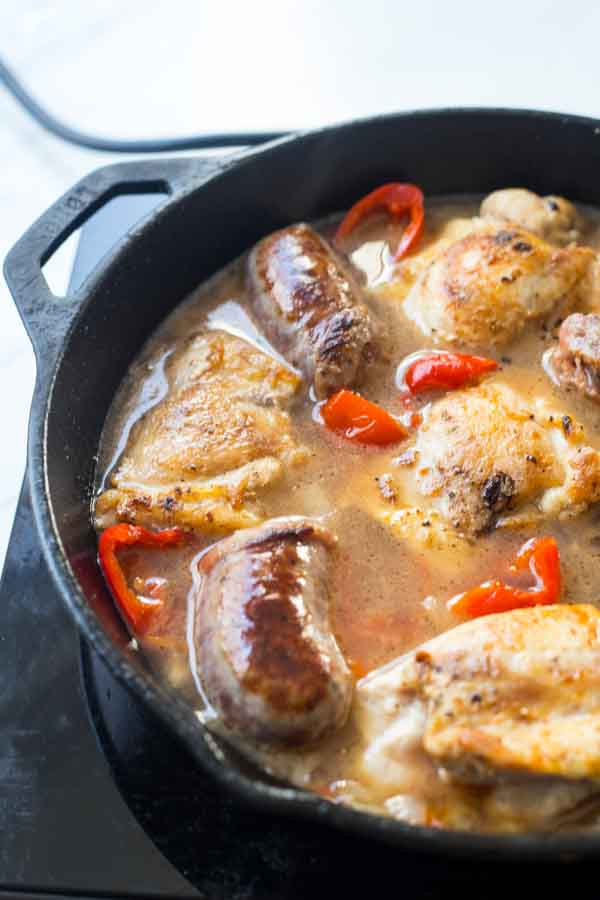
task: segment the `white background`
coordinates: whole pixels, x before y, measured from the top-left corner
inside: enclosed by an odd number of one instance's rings
[[[421,0],[318,2],[208,2],[197,0],[0,0],[0,52],[42,101],[69,122],[101,133],[125,137],[171,135],[216,130],[304,128],[380,112],[435,106],[480,105],[535,107],[600,116],[600,5],[591,0],[474,2]],[[0,89],[0,257],[4,257],[10,246],[34,218],[73,182],[111,157],[70,148],[42,132]],[[34,363],[28,341],[3,281],[0,290],[0,565],[4,555],[24,467],[28,408],[34,379]],[[54,265],[56,282],[66,284],[68,259]]]

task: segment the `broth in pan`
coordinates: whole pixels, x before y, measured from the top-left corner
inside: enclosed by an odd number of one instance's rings
[[[198,289],[179,306],[147,343],[121,387],[104,428],[93,517],[100,536],[100,561],[118,606],[141,650],[206,723],[274,775],[344,803],[419,824],[487,831],[596,827],[600,771],[600,709],[595,709],[595,681],[600,668],[600,510],[600,319],[596,253],[600,248],[600,219],[596,211],[520,190],[426,200],[414,186],[395,184],[356,205],[340,227],[337,219],[277,231]]]

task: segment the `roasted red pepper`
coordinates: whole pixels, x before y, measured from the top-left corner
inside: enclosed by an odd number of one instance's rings
[[[422,191],[415,185],[404,183],[388,183],[376,189],[357,202],[348,212],[337,230],[335,237],[336,242],[348,236],[367,216],[376,211],[382,209],[386,210],[394,220],[399,220],[404,216],[409,215],[409,222],[400,241],[394,256],[395,260],[399,260],[409,252],[416,244],[419,239],[423,229],[424,217],[424,199]]]
[[[367,675],[369,671],[367,667],[361,661],[349,658],[347,662],[348,667],[354,676],[357,681],[361,679]]]
[[[522,589],[497,581],[486,582],[477,587],[456,596],[449,601],[448,606],[455,614],[470,617],[476,617],[493,613],[505,612],[512,609],[551,604],[558,602],[561,589],[560,561],[558,548],[554,539],[549,537],[531,539],[520,548],[514,564],[510,567],[513,572],[521,572],[529,569],[535,580],[534,586],[529,589]]]
[[[179,544],[184,540],[185,534],[181,529],[176,527],[156,532],[134,525],[122,523],[104,529],[99,540],[99,562],[106,581],[121,612],[127,622],[135,632],[142,634],[146,631],[153,616],[162,605],[161,601],[150,602],[139,597],[129,586],[116,555],[118,550],[124,547],[137,545],[158,548],[163,548]]]
[[[402,425],[382,408],[350,390],[342,389],[331,396],[323,406],[321,412],[326,425],[332,430],[343,433],[346,439],[364,444],[385,445],[398,442],[407,437],[407,432]]]
[[[413,394],[437,389],[452,390],[474,381],[483,375],[498,369],[498,363],[492,359],[455,353],[442,352],[425,355],[416,360],[407,370],[404,379],[408,390]]]

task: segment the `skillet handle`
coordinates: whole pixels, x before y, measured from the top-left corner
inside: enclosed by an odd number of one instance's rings
[[[145,193],[166,194],[164,201],[156,206],[164,206],[185,187],[206,181],[224,169],[231,160],[230,156],[202,158],[175,158],[115,164],[95,170],[76,184],[58,200],[30,227],[9,252],[4,263],[5,278],[36,353],[39,366],[48,364],[61,342],[83,299],[83,293],[79,290],[65,297],[59,297],[51,292],[41,269],[66,239],[112,198],[122,195]]]

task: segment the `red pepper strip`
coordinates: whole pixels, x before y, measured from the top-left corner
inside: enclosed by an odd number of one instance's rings
[[[361,679],[367,675],[369,670],[360,660],[353,659],[349,659],[347,662],[348,667],[354,676],[357,681]]]
[[[478,379],[481,376],[497,369],[499,364],[494,360],[486,358],[455,353],[439,353],[424,356],[416,360],[408,369],[405,376],[405,382],[410,392],[414,394],[434,389],[442,389],[451,390]]]
[[[328,429],[343,433],[346,439],[364,444],[384,445],[398,442],[407,437],[408,431],[382,408],[350,390],[342,389],[331,396],[322,408],[321,412]]]
[[[421,236],[424,220],[424,199],[422,191],[416,185],[405,183],[388,183],[376,189],[357,202],[348,212],[337,230],[335,237],[335,243],[346,237],[370,214],[379,209],[385,209],[393,219],[400,220],[403,216],[408,214],[410,219],[394,256],[394,260],[399,260],[413,248]]]
[[[107,583],[120,610],[127,622],[135,632],[144,633],[151,619],[162,604],[159,599],[154,603],[145,602],[128,586],[125,576],[116,556],[117,551],[122,547],[139,545],[160,548],[180,544],[186,535],[180,528],[175,527],[157,532],[153,532],[139,526],[122,523],[110,527],[103,531],[99,540],[99,563]]]
[[[470,617],[474,617],[507,611],[512,609],[551,604],[558,602],[561,588],[560,560],[559,553],[555,540],[549,537],[531,539],[522,546],[517,555],[512,571],[525,571],[528,567],[535,580],[535,586],[530,589],[520,589],[499,581],[486,582],[473,589],[457,595],[448,602],[448,607],[456,614]]]

